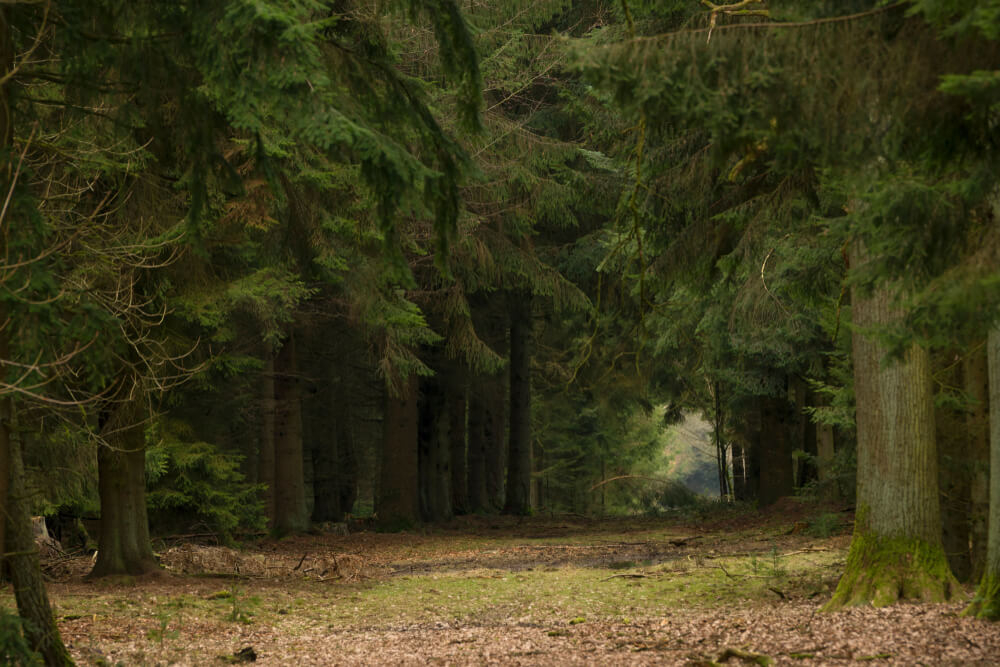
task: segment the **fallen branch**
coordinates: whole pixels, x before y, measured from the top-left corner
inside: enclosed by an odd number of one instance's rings
[[[606,578],[600,581],[608,581],[615,578],[650,578],[650,575],[643,574],[639,573],[625,573],[619,574],[612,575]]]
[[[808,547],[803,549],[795,551],[782,554],[782,557],[784,557],[806,553],[819,552],[824,551],[828,551],[830,547]]]
[[[726,648],[720,653],[716,659],[716,663],[724,663],[730,658],[734,657],[766,667],[774,663],[774,659],[766,655],[750,652],[735,648]]]

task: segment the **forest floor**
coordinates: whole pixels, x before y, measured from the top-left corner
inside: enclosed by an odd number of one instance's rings
[[[731,513],[656,519],[589,520],[576,517],[491,518],[467,516],[448,525],[411,533],[325,534],[259,542],[239,549],[184,543],[159,546],[163,575],[135,580],[84,582],[89,559],[63,557],[46,560],[50,594],[64,639],[80,665],[200,665],[236,663],[254,654],[261,665],[443,664],[568,665],[671,665],[748,664],[735,653],[760,654],[780,665],[857,664],[1000,664],[1000,625],[958,616],[967,600],[946,604],[902,604],[887,608],[857,608],[835,613],[820,612],[836,585],[849,546],[850,514],[787,502],[770,513]],[[3,591],[0,604],[13,608],[12,594]]]

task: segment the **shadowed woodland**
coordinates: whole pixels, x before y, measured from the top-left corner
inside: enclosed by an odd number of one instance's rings
[[[500,0],[222,0],[2,0],[0,19],[0,535],[5,592],[0,593],[0,663],[30,665],[267,663],[788,664],[992,662],[1000,652],[1000,168],[1000,0],[733,0]]]

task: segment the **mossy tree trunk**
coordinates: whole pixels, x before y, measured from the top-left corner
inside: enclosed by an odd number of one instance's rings
[[[928,351],[914,345],[905,351],[903,359],[886,361],[886,348],[872,336],[872,331],[893,324],[900,316],[889,288],[881,287],[868,295],[856,287],[852,292],[852,310],[855,329],[852,336],[856,405],[858,476],[855,532],[844,573],[827,610],[858,604],[889,605],[901,599],[940,601],[949,599],[958,588],[942,547],[933,398]],[[860,267],[866,258],[863,249],[857,244],[852,248],[851,267]]]
[[[531,455],[530,403],[531,399],[530,357],[530,343],[532,330],[530,293],[514,294],[511,306],[510,339],[510,426],[508,452],[506,500],[504,514],[527,515],[531,512],[530,493],[532,464]]]
[[[418,378],[412,375],[406,383],[403,394],[397,397],[387,393],[384,415],[380,480],[377,507],[378,522],[383,529],[397,530],[411,527],[419,522],[419,480],[418,431],[419,414],[418,405]]]
[[[72,665],[73,661],[63,643],[50,605],[40,567],[38,549],[33,537],[25,478],[21,445],[18,437],[11,437],[10,442],[10,463],[6,509],[6,535],[5,550],[19,615],[24,621],[24,632],[28,645],[42,656],[46,666]]]
[[[143,575],[160,570],[151,548],[145,497],[145,418],[147,413],[139,383],[134,383],[132,396],[125,398],[108,414],[100,426],[105,442],[98,450],[98,480],[101,514],[97,558],[89,577],[93,578],[115,575]]]
[[[996,327],[989,333],[988,346],[989,407],[990,441],[990,478],[988,528],[988,539],[985,568],[972,604],[965,610],[965,614],[993,620],[1000,620],[1000,328]]]
[[[275,398],[274,475],[274,516],[272,530],[278,534],[284,534],[307,531],[309,527],[309,516],[305,496],[304,455],[301,401],[294,337],[290,335],[275,358],[274,391]]]

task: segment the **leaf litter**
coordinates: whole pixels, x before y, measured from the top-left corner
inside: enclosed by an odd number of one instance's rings
[[[828,614],[819,609],[830,597],[850,542],[846,534],[821,539],[793,533],[778,521],[755,518],[724,526],[688,525],[674,521],[491,520],[473,517],[429,533],[322,535],[263,541],[243,549],[182,543],[159,552],[164,575],[136,580],[84,583],[88,558],[60,559],[57,580],[48,587],[64,639],[80,665],[197,665],[248,662],[261,665],[482,664],[542,665],[881,664],[1000,664],[1000,625],[959,616],[967,600],[946,604],[902,604],[880,609],[861,607]],[[4,591],[0,603],[13,608],[12,595]]]

